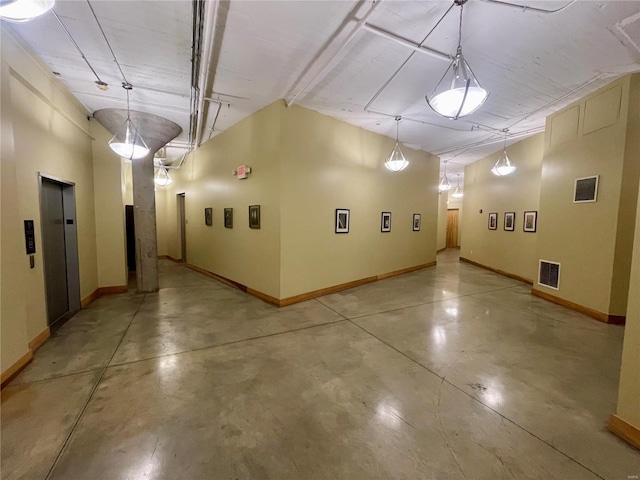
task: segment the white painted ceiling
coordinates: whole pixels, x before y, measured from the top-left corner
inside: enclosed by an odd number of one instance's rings
[[[345,39],[373,4],[369,1],[236,1],[206,3],[205,14],[216,19],[204,28],[205,40],[211,39],[211,57],[202,60],[209,66],[209,84],[203,94],[222,103],[212,136],[274,101],[283,98],[319,112],[384,135],[395,137],[395,116],[402,116],[399,139],[405,144],[440,155],[451,172],[461,171],[463,166],[501,148],[503,128],[510,128],[509,144],[542,130],[546,116],[625,73],[640,70],[640,1],[552,1],[512,0],[520,5],[546,9],[568,8],[551,14],[479,0],[471,0],[464,6],[463,53],[490,97],[478,112],[457,121],[441,118],[427,107],[424,96],[432,91],[449,64],[445,60],[416,52],[369,107],[370,112],[363,109],[414,51],[410,48],[361,27],[341,50]],[[91,4],[127,80],[134,85],[130,108],[162,116],[181,125],[184,131],[175,143],[187,143],[190,117],[191,53],[193,20],[192,1],[115,1],[91,0]],[[108,90],[98,90],[93,74],[51,12],[30,22],[10,25],[90,112],[103,108],[125,108],[125,91],[120,87],[122,77],[86,0],[58,0],[54,9]],[[433,29],[423,46],[449,54],[456,54],[459,7],[455,7],[436,28],[432,28],[453,2],[383,0],[366,22],[417,45]],[[207,102],[200,128],[206,141],[219,104]]]

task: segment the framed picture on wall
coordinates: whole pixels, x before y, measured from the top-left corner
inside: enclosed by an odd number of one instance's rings
[[[509,231],[514,231],[515,225],[515,212],[506,212],[504,215],[504,230]]]
[[[249,207],[249,227],[252,229],[261,229],[260,214],[260,205],[253,205]]]
[[[350,209],[336,209],[335,218],[335,233],[349,233],[350,213]]]
[[[207,207],[206,209],[205,207],[205,225],[210,226],[212,226],[212,209],[211,207]]]
[[[415,213],[413,215],[413,231],[420,231],[421,227],[421,214]]]
[[[523,228],[524,232],[536,232],[537,224],[537,211],[524,211],[524,217]]]
[[[496,230],[497,228],[497,222],[498,214],[496,213],[489,213],[488,222],[488,228],[491,230]]]
[[[391,212],[382,212],[381,217],[381,232],[390,232],[391,230]]]
[[[224,208],[224,224],[225,228],[233,228],[233,208]]]

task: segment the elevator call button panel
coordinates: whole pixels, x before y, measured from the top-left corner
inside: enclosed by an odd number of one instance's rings
[[[26,251],[27,255],[31,255],[36,253],[35,235],[34,224],[34,220],[24,220],[24,224],[26,247]]]

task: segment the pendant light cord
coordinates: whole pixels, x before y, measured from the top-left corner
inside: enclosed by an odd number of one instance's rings
[[[460,4],[460,9],[459,28],[459,33],[458,50],[461,51],[461,47],[462,29],[463,15],[463,11],[464,3]]]

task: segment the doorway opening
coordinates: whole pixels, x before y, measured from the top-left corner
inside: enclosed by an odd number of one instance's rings
[[[136,272],[136,258],[135,254],[136,250],[135,243],[135,234],[134,211],[134,205],[125,205],[126,242],[127,264],[129,272]]]
[[[75,183],[40,174],[40,203],[43,258],[47,312],[47,322],[52,332],[56,330],[81,309],[76,215],[75,194]]]
[[[459,238],[459,209],[449,209],[447,212],[446,242],[446,248],[454,248],[459,247],[458,236]]]
[[[186,236],[186,220],[185,197],[185,193],[181,193],[177,195],[178,215],[179,228],[180,232],[181,250],[181,261],[186,263],[187,259]]]

